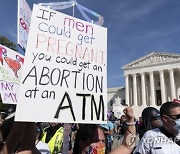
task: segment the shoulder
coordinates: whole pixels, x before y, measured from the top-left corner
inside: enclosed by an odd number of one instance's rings
[[[64,131],[64,129],[62,125],[56,132],[61,133],[65,132]]]
[[[44,133],[45,131],[46,133],[49,128],[49,126],[45,127],[43,129]]]
[[[159,128],[154,128],[156,129],[149,130],[146,132],[145,133],[143,137],[154,136],[162,136],[163,135],[161,131],[160,132]]]
[[[135,154],[139,152],[140,153],[149,153],[153,142],[154,140],[157,136],[162,136],[158,134],[161,134],[160,130],[157,128],[155,129],[153,129],[146,132],[145,133],[141,139],[140,142],[137,143],[137,147],[135,149],[133,153]]]
[[[41,148],[41,150],[44,149],[48,150],[49,152],[49,148],[48,144],[41,141],[40,140],[36,146],[36,148],[40,150]]]
[[[104,128],[107,127],[107,124],[100,124],[99,126]]]
[[[114,124],[110,121],[108,121],[107,125],[110,127],[114,127]]]

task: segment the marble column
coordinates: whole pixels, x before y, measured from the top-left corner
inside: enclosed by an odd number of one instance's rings
[[[133,74],[133,104],[134,106],[138,106],[137,97],[137,78],[136,74]]]
[[[145,73],[141,73],[141,83],[142,97],[142,106],[146,106],[147,105],[146,102],[146,96],[145,83]]]
[[[155,91],[154,78],[154,73],[152,72],[150,72],[150,83],[151,97],[151,102],[150,102],[152,106],[156,106],[156,98]]]
[[[165,103],[167,98],[166,93],[166,89],[164,76],[164,72],[162,69],[160,72],[159,70],[160,76],[160,81],[161,93],[161,97],[162,103]]]
[[[129,74],[125,75],[125,85],[126,99],[126,104],[129,105],[130,105],[129,96],[130,96],[129,93],[129,75],[127,75]]]
[[[173,69],[169,69],[170,82],[171,94],[171,100],[176,99],[176,91],[175,88],[176,90],[175,85],[174,74],[174,70]]]

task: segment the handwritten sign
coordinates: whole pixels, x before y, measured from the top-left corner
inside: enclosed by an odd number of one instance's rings
[[[25,59],[22,81],[20,89],[21,95],[18,100],[19,102],[17,106],[16,121],[45,121],[71,123],[105,123],[107,107],[107,33],[107,29],[58,12],[38,5],[34,5],[28,41]]]
[[[18,91],[20,83],[21,75],[22,68],[24,60],[24,56],[19,53],[8,48],[2,45],[0,45],[0,90],[1,96],[3,103],[8,104],[16,104],[17,102]]]
[[[17,33],[18,31],[17,39],[18,43],[24,51],[26,48],[27,42],[29,29],[31,17],[31,12],[32,12],[29,6],[25,0],[18,0],[18,9],[17,30],[18,28]]]

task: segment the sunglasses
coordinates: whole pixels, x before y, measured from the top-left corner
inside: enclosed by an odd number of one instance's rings
[[[180,119],[180,114],[176,115],[166,115],[175,120],[177,119]]]

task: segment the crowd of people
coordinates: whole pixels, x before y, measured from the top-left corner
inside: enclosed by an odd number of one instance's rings
[[[169,154],[169,152],[173,152],[173,154],[180,154],[180,103],[174,102],[166,102],[161,105],[160,111],[153,107],[146,107],[142,112],[140,119],[135,118],[132,107],[126,107],[124,110],[124,114],[118,119],[113,112],[108,112],[107,117],[107,124],[68,124],[68,142],[65,142],[65,124],[59,123],[49,123],[17,122],[14,121],[14,112],[8,115],[4,116],[0,113],[0,154],[11,154],[15,153],[24,154],[60,154],[58,153],[67,154],[123,154]],[[112,148],[114,140],[114,134],[119,137],[120,146],[115,148]]]

